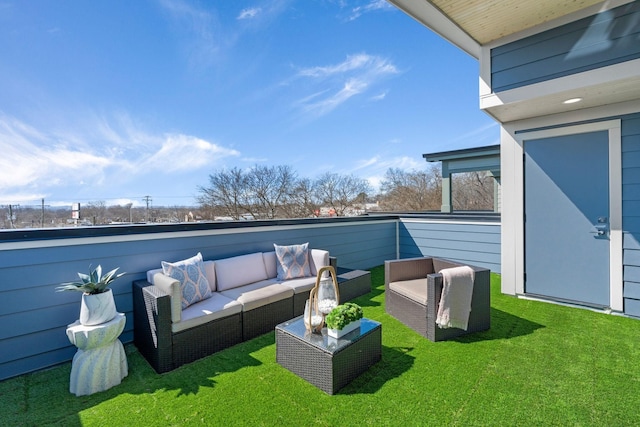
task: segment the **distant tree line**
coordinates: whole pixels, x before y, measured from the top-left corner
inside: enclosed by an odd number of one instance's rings
[[[256,166],[247,170],[237,168],[217,171],[209,176],[209,184],[198,188],[200,209],[206,218],[253,219],[295,218],[333,215],[337,216],[354,215],[372,209],[387,211],[439,211],[442,204],[442,177],[439,165],[430,165],[423,171],[407,171],[397,168],[389,169],[381,182],[379,193],[373,194],[367,181],[358,177],[328,172],[316,179],[301,178],[288,166]],[[492,176],[487,172],[471,172],[453,175],[453,210],[493,210],[494,184]]]
[[[199,187],[198,203],[202,212],[209,218],[227,218],[235,220],[248,219],[302,218],[323,215],[326,211],[332,215],[343,216],[363,209],[371,190],[367,181],[352,175],[343,175],[327,172],[315,180],[300,177],[288,166],[255,166],[247,170],[236,168],[218,171],[210,175],[208,186]]]
[[[257,166],[247,169],[238,168],[217,170],[210,174],[208,184],[198,187],[197,206],[159,206],[108,205],[103,201],[92,201],[82,205],[79,219],[72,219],[71,208],[56,208],[41,206],[0,205],[0,225],[3,229],[101,225],[117,223],[176,222],[219,220],[237,220],[316,217],[321,216],[351,216],[374,210],[389,212],[416,212],[439,211],[442,203],[442,179],[439,165],[429,165],[423,170],[403,170],[395,167],[387,170],[380,184],[379,191],[374,193],[366,180],[354,176],[328,172],[314,180],[301,177],[289,166]],[[471,172],[453,175],[453,209],[458,211],[471,210],[492,210],[494,201],[494,179],[488,172]]]

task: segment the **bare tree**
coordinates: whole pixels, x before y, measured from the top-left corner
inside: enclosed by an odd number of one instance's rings
[[[250,210],[250,201],[247,192],[247,177],[243,171],[235,167],[230,170],[222,170],[210,175],[208,187],[201,186],[197,189],[201,194],[197,199],[199,203],[204,209],[221,211],[225,215],[237,220],[244,214]]]
[[[254,218],[262,218],[273,219],[279,217],[279,210],[290,202],[297,179],[296,175],[289,166],[279,166],[269,167],[256,165],[251,169],[247,175],[247,188],[252,200],[250,211]]]
[[[341,175],[329,172],[321,176],[315,183],[315,193],[321,204],[334,210],[337,216],[344,216],[347,209],[351,207],[358,202],[358,196],[370,192],[370,186],[366,180],[350,175]]]
[[[440,208],[442,191],[441,182],[441,175],[439,167],[431,167],[425,171],[405,171],[398,168],[390,168],[386,173],[381,185],[381,189],[382,195],[380,199],[380,205],[383,210],[396,211],[415,211],[436,210]]]
[[[454,210],[492,210],[494,206],[494,179],[488,171],[475,171],[466,173],[454,174],[452,177],[452,201]]]
[[[309,178],[298,179],[290,197],[289,203],[283,206],[282,209],[284,216],[288,218],[304,218],[312,216],[319,216],[320,204],[315,195],[313,184]]]
[[[85,219],[89,221],[94,225],[103,224],[106,222],[107,208],[105,201],[93,201],[89,202],[81,208],[81,219]]]

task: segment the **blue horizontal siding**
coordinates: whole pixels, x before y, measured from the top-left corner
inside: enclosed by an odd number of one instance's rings
[[[627,151],[623,153],[622,161],[622,165],[623,169],[634,168],[640,166],[640,150],[638,151]],[[623,140],[629,139],[631,137],[623,137]]]
[[[624,117],[622,123],[622,171],[623,193],[623,269],[624,291],[624,310],[627,315],[640,317],[640,196],[637,189],[640,184],[640,114]]]
[[[636,166],[635,167],[635,163],[631,162],[627,159],[627,163],[634,166],[630,166],[624,168],[623,178],[622,179],[623,185],[640,184],[640,166]],[[623,158],[629,154],[623,154]]]
[[[640,266],[630,265],[624,265],[623,274],[624,280],[627,281],[640,283]]]
[[[626,265],[640,266],[640,250],[628,249],[627,248],[624,252],[623,262],[625,266]]]
[[[623,232],[623,248],[625,251],[628,250],[640,250],[640,238],[639,240],[640,235],[635,235],[632,233],[626,232]]]
[[[624,305],[625,313],[630,316],[639,317],[640,317],[640,300],[625,298],[624,301]]]
[[[108,269],[118,267],[127,274],[112,284],[117,310],[126,314],[127,322],[120,338],[123,343],[131,342],[133,337],[131,281],[146,278],[146,270],[160,267],[161,260],[174,261],[190,257],[201,251],[205,259],[217,259],[258,251],[273,251],[273,243],[284,244],[309,242],[310,247],[328,249],[331,255],[337,257],[339,267],[366,269],[383,264],[385,260],[396,258],[396,227],[397,219],[388,219],[327,223],[303,222],[293,225],[256,227],[249,224],[244,228],[204,230],[189,233],[179,232],[146,233],[133,236],[110,236],[69,239],[49,239],[34,243],[31,248],[21,248],[24,242],[0,243],[0,316],[4,325],[13,325],[0,331],[0,380],[70,360],[76,350],[70,343],[66,335],[66,326],[79,317],[80,292],[55,292],[60,283],[76,279],[76,272],[86,272],[91,264],[99,264]]]
[[[624,297],[627,298],[637,299],[640,300],[640,283],[626,282],[624,284]]]
[[[622,194],[623,200],[637,200],[637,196],[640,192],[640,184],[623,184],[622,189]]]
[[[640,44],[638,40],[640,33],[640,5],[635,2],[586,18],[492,49],[491,60],[492,88],[494,92],[498,92],[570,75],[640,58]]]
[[[640,135],[640,115],[637,114],[635,115],[625,117],[622,126],[621,133],[623,137],[631,137],[630,139],[626,139],[626,143],[623,143],[623,147],[628,144],[632,142],[637,142],[639,141],[637,137]]]
[[[623,231],[623,269],[624,291],[624,310],[627,315],[640,316],[640,196],[640,114],[635,114],[622,118],[621,126],[622,144],[622,164],[623,202],[622,209],[623,219],[622,223]]]
[[[408,258],[422,256],[430,256],[446,258],[461,262],[483,267],[489,268],[494,272],[500,273],[500,224],[464,224],[444,222],[434,222],[426,221],[401,221],[399,229],[399,250],[400,258]]]

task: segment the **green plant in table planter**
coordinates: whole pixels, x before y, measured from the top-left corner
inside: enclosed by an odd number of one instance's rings
[[[78,273],[80,281],[64,283],[57,287],[57,291],[77,291],[82,293],[79,321],[82,325],[89,326],[98,325],[112,320],[117,314],[112,290],[108,286],[114,281],[126,273],[117,274],[118,268],[110,271],[103,275],[101,266],[99,265],[94,269],[89,268],[89,274]]]
[[[125,273],[116,274],[119,268],[114,269],[103,275],[101,265],[99,265],[94,269],[89,271],[89,274],[77,273],[81,281],[71,282],[64,283],[57,287],[57,291],[78,291],[87,294],[93,295],[103,293],[107,291],[110,284],[115,280],[125,274]]]
[[[361,307],[354,303],[347,302],[334,308],[326,317],[325,321],[327,328],[332,329],[341,330],[350,323],[363,318],[363,311]]]

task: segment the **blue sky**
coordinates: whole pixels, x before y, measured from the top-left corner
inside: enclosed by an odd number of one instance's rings
[[[313,179],[326,172],[355,175],[369,181],[375,189],[389,167],[420,171],[428,166],[421,154],[498,143],[498,126],[478,108],[478,62],[389,4],[379,0],[298,0],[230,1],[178,0],[96,1],[0,0],[0,204],[39,205],[42,198],[51,206],[102,200],[109,204],[144,204],[143,196],[151,196],[155,206],[194,205],[198,186],[207,185],[209,174],[222,168],[288,165],[301,176]]]

